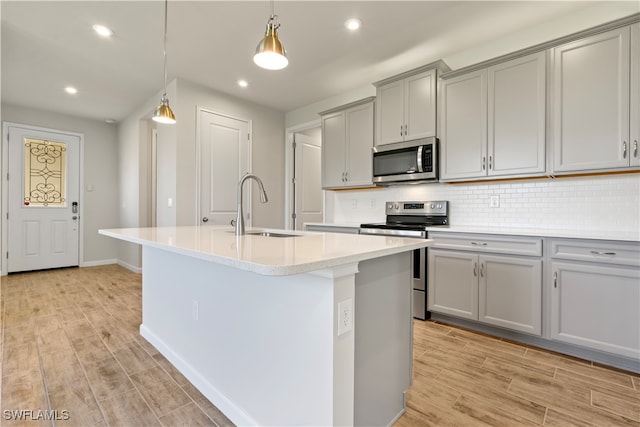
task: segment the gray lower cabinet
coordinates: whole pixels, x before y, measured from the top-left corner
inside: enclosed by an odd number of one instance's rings
[[[540,336],[542,332],[542,259],[542,249],[541,238],[519,239],[504,237],[430,233],[430,237],[435,240],[433,248],[429,250],[428,273],[429,294],[428,303],[430,311],[459,317],[534,335]]]
[[[640,246],[636,244],[623,244],[615,242],[551,240],[550,284],[551,308],[551,339],[640,360]]]

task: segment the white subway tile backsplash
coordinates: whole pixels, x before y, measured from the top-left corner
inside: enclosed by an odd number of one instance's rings
[[[384,203],[390,200],[450,200],[450,221],[452,225],[471,226],[538,227],[571,230],[602,230],[638,232],[640,228],[640,174],[606,176],[561,178],[538,180],[473,184],[431,184],[392,186],[380,189],[342,192],[327,192],[328,207],[327,217],[336,222],[376,222],[385,220]],[[489,207],[491,195],[500,195],[500,205],[497,209]]]

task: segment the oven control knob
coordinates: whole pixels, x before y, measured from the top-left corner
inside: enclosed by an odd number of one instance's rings
[[[437,204],[437,208],[440,209],[442,208],[442,205],[441,204]]]
[[[393,208],[393,204],[388,204],[387,209],[392,209]]]
[[[399,204],[396,203],[394,207],[397,211],[399,208]]]
[[[431,209],[434,209],[436,207],[434,206],[436,205],[432,204],[430,205]]]

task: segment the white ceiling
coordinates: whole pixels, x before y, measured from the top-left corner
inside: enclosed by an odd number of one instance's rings
[[[509,40],[509,34],[526,34],[527,29],[544,27],[546,23],[568,16],[580,17],[597,7],[605,11],[602,18],[623,16],[639,11],[639,2],[523,1],[277,1],[274,7],[281,23],[280,36],[289,54],[290,66],[280,72],[259,69],[252,61],[253,52],[263,33],[270,9],[267,1],[192,1],[170,0],[169,6],[168,41],[168,80],[180,77],[220,91],[286,112],[442,58],[446,60],[469,50],[481,51],[482,47],[500,40]],[[119,120],[162,90],[162,41],[164,1],[12,1],[2,0],[1,5],[2,102],[40,108],[88,118]],[[96,37],[91,27],[96,22],[112,27],[116,35],[107,40]],[[342,23],[351,16],[363,20],[363,28],[357,33],[349,33]],[[79,89],[78,95],[69,96],[62,90],[68,84]],[[243,90],[235,84],[240,77],[251,85]],[[593,24],[592,19],[585,21],[584,29]]]

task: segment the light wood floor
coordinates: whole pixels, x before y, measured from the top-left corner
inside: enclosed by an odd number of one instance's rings
[[[181,425],[228,426],[233,424],[203,396],[152,347],[138,333],[141,316],[141,276],[116,266],[53,270],[4,276],[0,282],[0,352],[1,363],[0,425],[87,426],[166,426]],[[416,321],[414,331],[414,383],[408,394],[408,410],[395,426],[472,426],[477,425],[640,426],[640,375],[592,365],[587,362],[507,342],[438,323]],[[56,411],[57,421],[8,419],[18,410],[33,411],[27,418],[43,418],[39,410]]]

